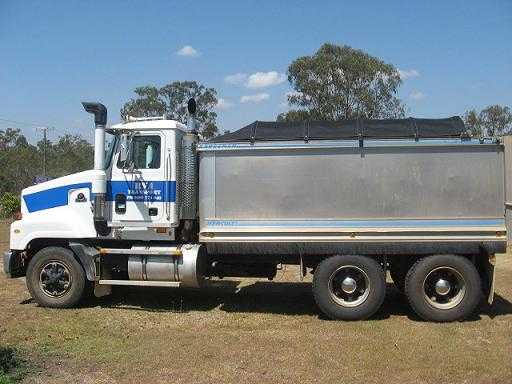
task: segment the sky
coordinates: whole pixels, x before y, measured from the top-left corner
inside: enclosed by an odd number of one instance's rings
[[[119,110],[133,95],[133,88],[143,85],[162,85],[179,80],[195,80],[216,89],[220,100],[217,109],[219,130],[235,130],[255,120],[274,120],[278,113],[288,110],[285,94],[291,91],[286,75],[288,65],[297,57],[313,54],[325,42],[348,45],[366,52],[394,65],[401,71],[403,82],[398,95],[407,106],[407,116],[435,118],[461,115],[470,108],[481,109],[492,104],[512,105],[512,0],[393,1],[198,1],[56,1],[0,0],[0,128],[17,127],[33,142],[41,136],[37,126],[51,126],[49,135],[52,140],[66,133],[80,134],[89,140],[93,138],[93,120],[82,108],[80,101],[100,101],[108,107],[110,124],[120,122]]]

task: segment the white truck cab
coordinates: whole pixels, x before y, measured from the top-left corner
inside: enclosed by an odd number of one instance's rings
[[[175,230],[180,224],[179,211],[177,203],[177,165],[180,161],[181,148],[193,145],[197,140],[197,135],[188,133],[186,125],[173,120],[151,118],[153,119],[138,119],[122,124],[117,124],[106,129],[107,135],[112,135],[105,156],[104,169],[87,171],[59,178],[23,189],[21,199],[21,207],[22,219],[13,223],[11,227],[10,250],[25,250],[32,240],[44,238],[81,239],[95,238],[97,234],[94,225],[92,179],[105,179],[105,219],[107,228],[100,236],[105,239],[110,238],[138,240],[175,240]],[[129,155],[130,159],[122,159],[122,147],[130,141]]]

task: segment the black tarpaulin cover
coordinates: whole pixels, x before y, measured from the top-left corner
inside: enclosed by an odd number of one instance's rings
[[[325,140],[348,139],[395,139],[418,138],[451,138],[460,137],[466,134],[466,129],[461,117],[455,116],[450,118],[438,119],[419,119],[415,118],[401,119],[368,120],[316,121],[292,122],[270,122],[256,121],[234,132],[225,134],[211,139],[210,142],[243,142],[297,140]]]

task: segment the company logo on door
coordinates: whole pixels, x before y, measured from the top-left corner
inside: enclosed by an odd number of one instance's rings
[[[163,189],[163,182],[136,182],[132,182],[128,184],[127,196],[127,200],[132,201],[162,201]]]
[[[125,194],[127,201],[142,202],[175,202],[176,190],[176,181],[145,181],[139,180],[137,181],[112,181],[107,184],[107,197],[112,201],[117,194]]]

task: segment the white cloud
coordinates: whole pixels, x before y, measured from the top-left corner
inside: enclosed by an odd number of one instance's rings
[[[267,72],[257,72],[249,75],[245,73],[237,73],[230,75],[224,76],[224,81],[229,84],[235,85],[239,85],[244,84],[247,88],[251,89],[255,89],[268,87],[277,85],[283,83],[286,79],[286,75],[282,73],[275,71],[271,71]]]
[[[230,101],[223,98],[219,98],[218,100],[215,108],[218,110],[226,110],[232,107],[234,104]]]
[[[226,76],[224,79],[224,80],[226,83],[235,85],[244,83],[246,80],[248,75],[244,73],[237,73],[235,74]]]
[[[200,54],[200,52],[195,49],[191,46],[190,45],[186,45],[184,46],[176,52],[177,55],[187,57],[198,57]]]
[[[425,94],[423,92],[419,91],[412,91],[409,96],[410,99],[415,100],[421,100],[425,98]]]
[[[398,69],[399,74],[401,79],[404,80],[411,79],[409,78],[414,78],[420,76],[420,72],[415,69],[406,70]]]
[[[257,72],[250,75],[247,80],[246,87],[254,89],[258,88],[262,88],[277,85],[283,83],[286,79],[286,75],[275,71],[271,71],[269,72]]]
[[[270,95],[266,93],[258,93],[260,94],[249,95],[245,95],[240,98],[240,102],[243,103],[258,103],[263,101],[269,99]]]

